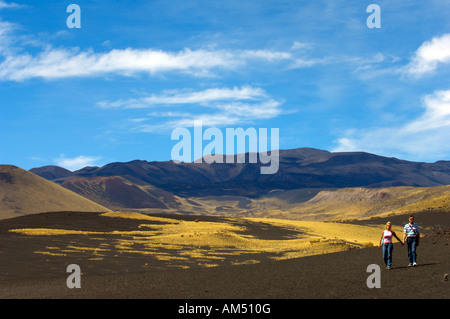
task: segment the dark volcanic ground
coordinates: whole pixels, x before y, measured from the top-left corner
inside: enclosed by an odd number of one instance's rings
[[[280,261],[259,257],[260,263],[236,266],[226,262],[217,267],[205,268],[192,266],[188,269],[169,268],[166,262],[139,255],[129,255],[111,256],[102,260],[89,260],[82,253],[68,257],[46,255],[33,253],[53,245],[68,245],[79,237],[67,235],[58,237],[51,243],[47,237],[29,237],[9,232],[9,229],[31,227],[65,228],[96,231],[125,230],[135,227],[139,221],[100,217],[97,213],[73,213],[48,213],[21,217],[0,221],[0,298],[90,298],[223,299],[296,299],[337,298],[342,299],[405,298],[450,299],[450,281],[441,280],[445,274],[450,272],[450,214],[442,212],[428,212],[416,215],[416,220],[422,227],[428,227],[428,235],[422,240],[418,250],[418,267],[408,268],[406,246],[395,243],[393,269],[385,270],[380,250],[375,247]],[[69,289],[66,285],[66,266],[72,263],[80,265],[82,272],[80,289]],[[289,235],[284,228],[259,229],[257,223],[248,229],[258,236],[281,239]],[[381,266],[381,288],[368,288],[366,282],[369,275],[367,268],[371,263]],[[177,215],[173,218],[214,220],[214,217]],[[404,224],[407,220],[406,215],[389,219],[396,225]],[[365,222],[379,224],[385,221],[370,220]]]

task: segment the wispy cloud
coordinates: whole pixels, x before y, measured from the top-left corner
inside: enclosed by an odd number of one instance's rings
[[[440,90],[423,97],[422,102],[424,109],[422,115],[406,123],[397,127],[374,127],[361,130],[351,130],[344,136],[337,140],[337,145],[333,151],[366,151],[381,154],[398,154],[402,156],[406,155],[418,158],[436,157],[445,156],[450,150],[450,145],[448,142],[448,136],[450,136],[450,90]]]
[[[197,50],[185,49],[178,52],[166,52],[161,50],[145,49],[115,49],[105,53],[96,53],[92,50],[80,51],[76,48],[68,49],[56,49],[50,48],[37,55],[25,54],[6,56],[4,61],[0,65],[0,79],[4,80],[21,81],[32,78],[56,79],[61,78],[95,76],[110,74],[117,74],[129,76],[142,72],[153,74],[172,71],[188,73],[197,76],[211,76],[213,69],[234,69],[255,60],[261,60],[272,62],[290,58],[290,54],[276,51],[264,50],[243,50],[239,51],[227,50],[207,50],[201,49]]]
[[[316,55],[308,56],[304,49],[313,47],[309,44],[303,43],[297,41],[289,48],[285,50],[271,49],[221,49],[211,48],[194,50],[189,48],[185,48],[179,51],[166,51],[149,48],[143,49],[128,48],[124,49],[114,49],[104,52],[96,52],[92,49],[81,50],[77,47],[69,48],[54,48],[49,44],[40,43],[43,51],[31,54],[25,51],[14,37],[12,24],[0,21],[0,45],[3,49],[0,53],[4,58],[0,65],[0,81],[22,81],[34,78],[41,78],[49,80],[78,77],[95,77],[109,75],[134,76],[141,73],[153,75],[171,72],[187,74],[196,77],[209,77],[219,75],[221,71],[228,70],[242,71],[246,66],[257,65],[257,70],[265,70],[269,66],[288,70],[306,68],[333,63],[353,63],[347,58],[340,58],[335,56],[321,57]],[[16,47],[12,47],[10,43],[16,43]]]
[[[16,26],[12,23],[5,21],[1,21],[0,19],[0,55],[10,54],[11,52],[10,48],[12,40],[10,36],[10,35],[15,28]]]
[[[78,77],[96,77],[110,75],[133,76],[140,74],[150,74],[181,73],[196,77],[208,77],[221,75],[224,70],[241,71],[249,66],[256,65],[258,70],[269,70],[275,68],[279,70],[287,70],[308,68],[333,64],[347,64],[351,67],[383,62],[385,58],[380,52],[368,60],[357,56],[351,57],[340,55],[334,52],[327,56],[322,56],[313,50],[314,44],[295,41],[290,48],[284,50],[274,49],[218,49],[214,47],[205,49],[193,49],[187,48],[177,51],[166,51],[149,48],[143,49],[138,49],[130,47],[125,49],[114,49],[104,52],[96,52],[92,49],[68,48],[55,48],[50,44],[36,40],[43,49],[36,53],[28,53],[23,46],[24,43],[17,43],[15,35],[11,34],[13,25],[9,23],[0,21],[0,54],[4,56],[0,66],[0,81],[23,81],[34,78],[41,78],[49,80]],[[12,47],[10,43],[16,43],[16,47]],[[57,34],[66,34],[64,30]]]
[[[148,50],[127,49],[123,50],[115,50],[105,53],[95,53],[91,51],[78,52],[74,49],[51,49],[34,56],[27,54],[15,56],[8,56],[0,66],[0,79],[18,81],[38,77],[49,79],[86,76],[93,76],[114,73],[125,75],[130,75],[140,72],[154,73],[164,71],[189,71],[210,69],[216,67],[232,67],[235,63],[227,52],[214,52],[201,50],[193,51],[187,49],[176,53],[172,53],[148,49]]]
[[[230,100],[259,100],[268,96],[266,94],[262,89],[248,86],[242,86],[244,87],[222,88],[213,88],[195,92],[180,92],[177,90],[168,91],[160,95],[153,95],[137,99],[118,100],[113,102],[103,101],[97,103],[98,106],[105,108],[114,108],[118,107],[131,108],[139,108],[150,107],[156,105],[196,104],[204,105],[208,102]]]
[[[202,121],[203,126],[220,126],[250,123],[259,120],[270,119],[279,116],[282,112],[281,106],[282,102],[278,101],[271,97],[262,89],[249,86],[225,88],[213,88],[200,91],[182,92],[175,90],[158,95],[154,95],[137,99],[120,100],[111,102],[105,101],[99,102],[98,106],[105,108],[152,108],[156,106],[175,109],[176,110],[151,112],[147,114],[152,119],[152,124],[141,124],[145,120],[141,117],[136,121],[131,120],[131,122],[140,124],[135,129],[144,132],[154,132],[163,129],[172,129],[178,127],[192,127],[196,120]],[[190,111],[185,112],[188,105]]]
[[[295,41],[294,41],[291,47],[291,50],[300,50],[304,49],[308,47],[308,44],[303,42]]]
[[[264,60],[271,61],[290,60],[292,58],[292,54],[288,52],[278,51],[267,50],[263,50],[259,49],[261,50],[244,50],[239,52],[239,57],[245,60],[250,59],[260,59]]]
[[[24,5],[23,5],[11,2],[9,3],[0,0],[0,10],[3,9],[13,9],[22,8],[26,6]]]
[[[56,164],[69,170],[74,171],[83,168],[87,166],[95,166],[97,161],[98,161],[102,158],[101,157],[95,156],[85,156],[81,155],[73,158],[68,158],[64,156],[66,155],[61,155],[58,159],[54,159],[55,165]]]
[[[309,68],[318,65],[322,65],[329,64],[334,59],[328,58],[296,58],[290,66],[291,69],[305,68]]]

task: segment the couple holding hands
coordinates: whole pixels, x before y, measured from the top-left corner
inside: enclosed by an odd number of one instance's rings
[[[409,222],[404,226],[403,233],[403,240],[400,240],[394,231],[391,230],[391,223],[389,222],[386,223],[386,230],[383,231],[378,248],[383,247],[383,256],[387,269],[391,269],[392,263],[393,242],[392,241],[394,236],[403,246],[406,242],[408,249],[408,255],[409,263],[408,267],[417,266],[416,257],[417,259],[416,249],[419,245],[419,241],[420,237],[419,227],[414,221],[414,216],[411,215],[409,218]]]

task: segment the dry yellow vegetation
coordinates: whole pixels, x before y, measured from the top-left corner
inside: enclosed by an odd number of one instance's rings
[[[436,195],[436,197],[426,198],[410,204],[401,207],[396,209],[391,210],[383,214],[378,215],[380,216],[390,216],[403,214],[407,213],[409,214],[417,212],[431,210],[435,210],[450,211],[450,187],[444,186],[438,188],[443,190],[443,194]],[[427,193],[423,189],[422,191],[418,191],[418,193]]]
[[[131,254],[138,254],[151,256],[159,260],[163,260],[183,268],[193,261],[198,265],[205,267],[212,267],[217,266],[224,260],[233,256],[245,257],[232,263],[233,265],[255,263],[259,262],[257,255],[268,254],[274,259],[287,259],[346,250],[353,248],[360,248],[369,243],[374,243],[378,241],[383,227],[361,226],[342,223],[332,223],[312,221],[300,221],[258,218],[227,218],[214,221],[188,221],[179,219],[159,217],[137,213],[115,212],[109,212],[100,215],[104,217],[138,220],[142,221],[137,228],[125,231],[118,230],[101,232],[79,231],[67,229],[34,228],[13,229],[9,231],[28,236],[61,236],[65,235],[91,237],[92,241],[104,238],[106,242],[89,247],[77,243],[73,239],[69,246],[59,248],[53,245],[45,250],[36,251],[35,253],[48,254],[55,256],[81,252],[88,254],[91,260],[100,260],[108,255]],[[283,232],[289,233],[289,237],[278,239],[265,239],[261,236],[257,237],[249,232],[245,224],[279,228]]]

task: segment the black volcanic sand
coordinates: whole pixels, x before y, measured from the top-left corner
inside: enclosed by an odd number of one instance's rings
[[[264,299],[343,298],[347,299],[400,298],[418,298],[433,299],[450,298],[450,281],[441,280],[445,274],[450,272],[450,213],[430,212],[416,214],[416,222],[429,229],[428,235],[422,239],[418,251],[418,267],[408,268],[407,247],[395,242],[393,267],[390,271],[385,269],[380,250],[374,247],[280,261],[271,260],[269,255],[258,257],[260,264],[232,265],[227,260],[217,267],[205,268],[193,264],[189,269],[178,269],[149,256],[122,254],[116,257],[111,256],[102,260],[89,260],[85,252],[64,257],[38,254],[33,252],[45,250],[47,246],[68,246],[75,241],[80,242],[80,236],[25,236],[7,231],[17,228],[54,228],[96,231],[126,230],[135,229],[141,221],[127,219],[102,217],[96,213],[61,212],[31,215],[0,221],[0,298],[91,298],[214,299]],[[244,220],[238,220],[232,223],[248,226],[247,232],[260,238],[283,239],[293,235],[288,230],[261,223],[250,223]],[[67,265],[73,263],[80,265],[82,272],[80,289],[68,289],[65,281],[69,275],[66,271]],[[381,268],[381,288],[368,288],[366,282],[369,275],[366,268],[371,264],[378,264]],[[225,218],[173,215],[173,218],[189,220],[230,221]],[[402,225],[407,222],[407,215],[389,219],[395,224]],[[353,223],[382,224],[384,219]],[[92,245],[92,240],[86,239],[85,245]]]

